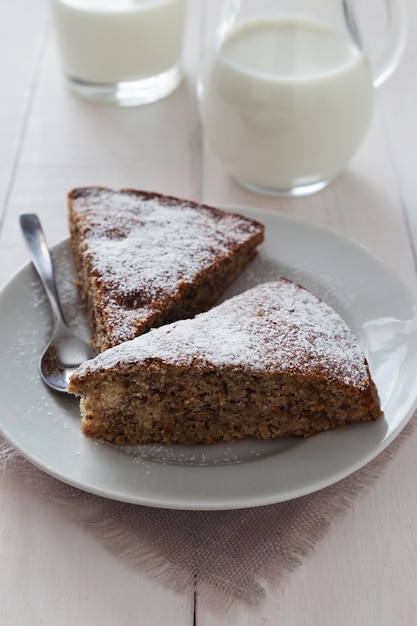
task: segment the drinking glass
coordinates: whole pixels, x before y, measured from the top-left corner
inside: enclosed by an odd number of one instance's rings
[[[185,6],[185,0],[50,0],[57,41],[68,85],[78,95],[91,100],[115,102],[123,106],[146,104],[165,97],[178,87],[183,75],[181,60]]]

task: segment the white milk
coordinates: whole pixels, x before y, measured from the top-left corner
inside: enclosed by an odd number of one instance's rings
[[[181,55],[185,0],[51,0],[51,3],[60,51],[65,69],[69,76],[88,83],[112,84],[160,74],[170,69],[179,62]]]
[[[364,138],[369,125],[373,109],[373,87],[370,67],[366,57],[348,38],[321,25],[291,18],[284,20],[257,20],[245,22],[224,41],[218,54],[207,57],[203,71],[201,95],[201,114],[209,143],[233,176],[244,182],[263,188],[283,190],[330,180],[344,168]]]

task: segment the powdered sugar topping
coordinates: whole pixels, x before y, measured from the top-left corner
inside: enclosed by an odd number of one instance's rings
[[[88,219],[84,224],[89,259],[94,272],[117,285],[118,292],[132,301],[132,306],[138,307],[143,302],[150,302],[175,289],[179,281],[192,282],[197,274],[213,263],[213,255],[228,255],[232,249],[247,239],[249,233],[261,230],[261,226],[246,218],[191,203],[153,194],[139,194],[132,192],[116,192],[100,189],[87,195]],[[75,200],[77,212],[82,215],[85,203],[83,197]],[[141,289],[138,293],[138,274],[140,278]],[[90,220],[94,227],[89,227]]]
[[[190,320],[183,320],[160,328],[106,351],[93,360],[82,365],[78,372],[80,377],[113,368],[120,370],[129,369],[136,365],[160,362],[182,367],[237,367],[262,372],[285,372],[315,377],[324,375],[342,384],[351,385],[362,388],[370,383],[365,359],[356,339],[346,324],[334,310],[307,290],[286,279],[281,279],[273,282],[260,285],[224,302],[217,307]]]

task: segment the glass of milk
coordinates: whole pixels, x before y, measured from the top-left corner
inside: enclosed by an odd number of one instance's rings
[[[80,96],[93,100],[115,102],[122,106],[137,105],[153,102],[165,97],[178,87],[183,75],[181,59],[186,0],[50,0],[57,41],[67,81],[71,89]]]
[[[226,0],[220,22],[203,63],[198,87],[200,112],[208,144],[235,180],[253,191],[269,194],[295,196],[307,195],[323,188],[342,171],[361,145],[370,124],[374,107],[375,87],[392,72],[404,43],[404,22],[400,4],[388,0],[390,25],[389,50],[385,49],[374,67],[371,62],[360,33],[353,6],[348,0]],[[374,1],[361,0],[363,5]]]

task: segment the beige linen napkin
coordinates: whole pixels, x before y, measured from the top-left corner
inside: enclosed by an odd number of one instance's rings
[[[194,511],[168,510],[121,503],[86,493],[60,482],[35,468],[4,441],[0,439],[0,468],[4,473],[13,472],[39,491],[40,497],[44,497],[65,508],[67,514],[98,540],[117,558],[157,579],[164,585],[179,592],[192,590],[197,581],[200,597],[212,605],[226,607],[237,600],[253,604],[260,602],[266,593],[258,580],[274,580],[278,585],[280,579],[291,572],[306,557],[325,534],[332,522],[348,508],[353,499],[372,485],[389,466],[389,462],[405,440],[415,431],[417,424],[417,413],[395,441],[371,463],[347,478],[323,490],[291,501],[263,507],[226,511]]]

